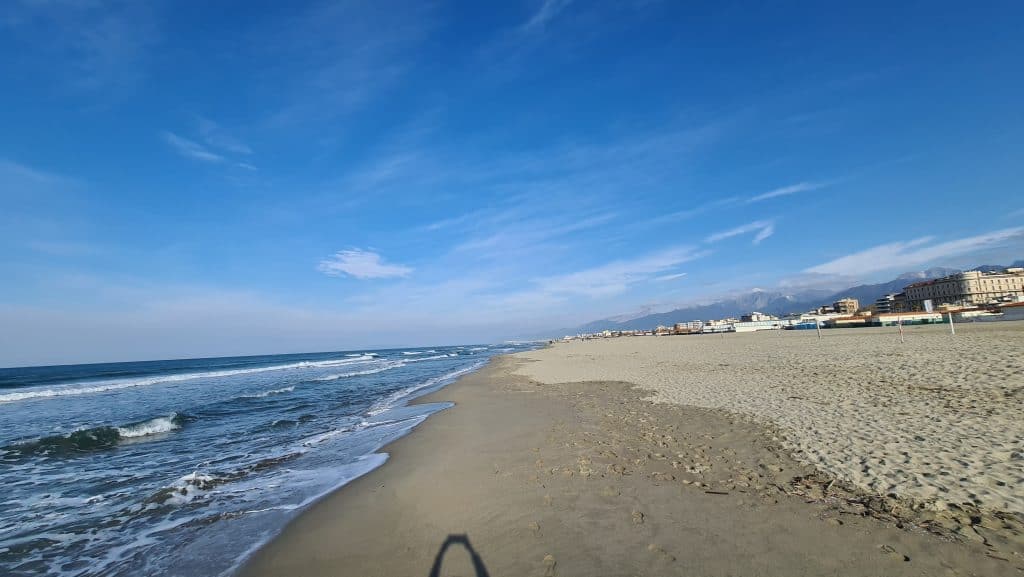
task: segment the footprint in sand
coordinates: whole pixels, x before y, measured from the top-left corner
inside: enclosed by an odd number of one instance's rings
[[[557,563],[554,557],[550,553],[544,557],[543,562],[545,568],[544,577],[554,577],[557,575],[556,571],[556,567]]]
[[[878,548],[884,553],[896,560],[901,560],[904,562],[909,562],[911,557],[899,553],[896,549],[891,546],[887,545],[882,545]]]
[[[666,550],[657,544],[652,543],[647,546],[648,551],[656,554],[662,559],[669,562],[673,562],[676,561],[676,557],[667,552]]]

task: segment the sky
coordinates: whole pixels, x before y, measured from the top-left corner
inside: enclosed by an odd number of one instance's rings
[[[540,336],[589,321],[646,309],[665,310],[757,288],[787,292],[884,280],[932,265],[1004,264],[1024,257],[1024,40],[1021,2],[590,2],[559,0],[492,2],[262,2],[11,0],[0,7],[0,285],[0,366],[293,352],[478,342]]]

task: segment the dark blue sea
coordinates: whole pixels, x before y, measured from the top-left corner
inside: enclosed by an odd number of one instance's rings
[[[280,531],[284,524],[310,503],[381,464],[388,458],[379,449],[448,405],[436,404],[406,405],[411,399],[435,390],[484,365],[491,356],[527,348],[521,345],[447,347],[0,369],[0,575],[128,576],[149,575],[211,576],[232,574],[245,557]]]

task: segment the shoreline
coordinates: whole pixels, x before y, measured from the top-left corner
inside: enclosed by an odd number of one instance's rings
[[[495,357],[486,366],[439,390],[415,399],[410,403],[455,402],[380,451],[390,454],[386,463],[315,502],[245,561],[236,575],[424,575],[457,567],[466,574],[517,575],[683,574],[905,575],[918,574],[1005,574],[1024,569],[1016,542],[983,543],[936,526],[925,528],[863,494],[847,491],[817,468],[795,462],[764,427],[728,411],[649,402],[650,392],[628,383],[595,381],[547,386],[517,373],[530,362],[520,354]]]

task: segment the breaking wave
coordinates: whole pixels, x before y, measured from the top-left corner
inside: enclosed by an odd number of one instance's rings
[[[264,398],[273,395],[281,394],[291,392],[295,390],[295,386],[290,386],[282,388],[266,391],[259,393],[251,394],[247,395],[243,395],[239,398]]]
[[[358,376],[374,374],[386,371],[394,368],[398,368],[404,366],[406,362],[412,362],[410,361],[405,361],[403,362],[396,362],[375,368],[365,370],[327,375],[314,379],[317,381],[329,381]]]
[[[102,426],[77,430],[66,435],[55,435],[21,443],[17,443],[4,448],[4,452],[12,456],[64,456],[110,449],[123,440],[170,432],[180,428],[190,418],[178,413],[168,415],[117,427],[113,426]]]
[[[418,362],[441,359],[457,357],[459,356],[458,353],[451,353],[447,354],[425,357],[418,357],[413,359],[409,359],[404,362],[408,362],[406,363]]]
[[[35,399],[83,395],[171,382],[177,382],[207,378],[216,378],[284,370],[343,366],[373,361],[377,354],[362,354],[358,356],[338,360],[316,361],[308,361],[259,367],[155,376],[151,377],[88,382],[76,386],[70,385],[63,387],[40,389],[8,393],[0,395],[0,403],[4,403]]]

